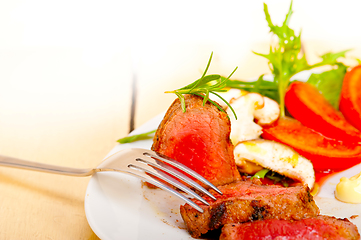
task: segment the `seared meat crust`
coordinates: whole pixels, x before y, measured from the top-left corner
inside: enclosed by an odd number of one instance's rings
[[[201,206],[204,211],[202,214],[187,204],[180,207],[182,217],[186,225],[188,230],[192,237],[199,237],[211,230],[217,229],[228,223],[239,223],[258,220],[269,219],[299,220],[308,217],[316,217],[319,213],[319,209],[315,203],[312,196],[309,191],[308,187],[300,185],[286,188],[273,185],[262,185],[259,183],[248,181],[238,181],[218,188],[223,192],[222,196],[214,193],[218,200],[214,201],[205,197],[205,199],[211,203],[209,207],[195,200],[196,203]]]

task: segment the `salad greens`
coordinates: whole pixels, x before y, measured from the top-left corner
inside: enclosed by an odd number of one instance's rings
[[[171,91],[167,91],[164,93],[172,93],[176,94],[180,101],[184,113],[186,111],[186,107],[184,98],[183,94],[194,94],[203,97],[203,105],[208,101],[215,105],[218,109],[224,112],[223,108],[222,108],[217,104],[213,101],[209,99],[209,93],[213,94],[220,98],[222,101],[226,103],[233,113],[237,120],[236,114],[234,110],[228,102],[218,94],[215,92],[224,92],[228,91],[225,88],[226,84],[229,79],[237,69],[237,66],[227,78],[221,77],[221,75],[215,74],[210,75],[206,75],[212,59],[213,53],[212,52],[205,70],[201,78],[190,84],[177,90]]]
[[[289,185],[286,180],[286,177],[281,175],[276,172],[270,170],[266,168],[265,168],[255,173],[251,178],[251,179],[255,178],[262,179],[267,178],[271,180],[273,180],[274,184],[281,183],[283,186],[288,187]]]
[[[337,68],[332,70],[323,72],[318,74],[311,74],[307,82],[317,87],[320,92],[332,106],[336,109],[338,109],[341,90],[342,88],[343,79],[347,69],[347,66],[344,65],[340,63],[341,64],[337,64]]]
[[[302,52],[301,37],[301,33],[297,36],[294,31],[289,26],[290,19],[293,13],[292,8],[292,0],[290,6],[290,7],[282,26],[278,26],[273,24],[266,4],[264,2],[264,10],[270,31],[278,37],[278,45],[273,47],[271,46],[268,54],[254,53],[260,56],[267,58],[269,61],[269,66],[273,76],[273,81],[265,81],[262,75],[258,80],[247,85],[243,89],[256,92],[266,95],[279,102],[281,110],[281,116],[285,116],[285,106],[284,99],[288,85],[294,75],[302,71],[307,70],[326,65],[341,65],[337,60],[338,58],[343,57],[348,50],[336,53],[327,53],[321,56],[322,60],[315,64],[309,65],[306,59],[306,55]],[[237,87],[237,82],[239,85],[241,89],[245,82],[239,81],[230,81],[227,87]],[[318,84],[319,86],[324,84]]]
[[[270,170],[265,168],[261,170],[254,174],[251,178],[252,179],[254,178],[263,179]]]

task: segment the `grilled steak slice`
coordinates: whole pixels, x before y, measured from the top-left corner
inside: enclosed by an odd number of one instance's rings
[[[260,240],[265,239],[269,240],[276,239],[286,239],[290,240],[303,239],[308,239],[312,240],[319,239],[339,239],[337,240],[345,239],[356,240],[361,238],[355,225],[346,219],[338,219],[334,217],[324,216],[318,216],[313,218],[307,218],[297,221],[293,221],[274,219],[257,221],[237,224],[226,224],[222,229],[220,240],[250,240],[255,239]]]
[[[319,214],[319,210],[312,197],[307,186],[299,185],[287,188],[273,185],[261,185],[259,181],[240,181],[223,186],[217,187],[222,191],[223,195],[221,196],[215,193],[217,200],[213,202],[211,199],[204,197],[211,205],[207,206],[195,200],[195,201],[204,211],[202,214],[187,204],[181,206],[180,211],[188,230],[192,237],[198,237],[206,233],[210,230],[217,229],[228,223],[239,223],[258,220],[271,219],[299,220],[308,217],[314,217]]]
[[[230,140],[230,121],[226,113],[221,111],[215,106],[209,102],[203,105],[203,98],[195,95],[185,95],[186,112],[183,113],[179,99],[175,100],[166,113],[155,134],[153,141],[152,150],[153,150],[172,158],[184,164],[200,174],[216,186],[227,184],[240,179],[240,176],[236,166],[233,153],[234,147]]]

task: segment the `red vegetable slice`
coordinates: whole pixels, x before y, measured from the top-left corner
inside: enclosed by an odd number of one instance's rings
[[[346,73],[343,83],[341,92],[339,108],[342,113],[349,122],[356,128],[361,131],[361,64],[350,71]]]
[[[291,147],[301,155],[312,161],[315,171],[320,171],[331,170],[338,171],[347,169],[361,162],[361,145],[346,144],[346,143],[327,138],[311,129],[303,125],[295,119],[287,117],[282,117],[271,126],[264,126],[262,136],[264,139],[273,140],[282,143]]]
[[[290,114],[304,125],[322,134],[327,137],[346,142],[361,143],[361,132],[351,125],[344,117],[341,112],[336,110],[319,92],[313,85],[303,82],[293,82],[289,87],[286,93],[285,100],[285,104]]]

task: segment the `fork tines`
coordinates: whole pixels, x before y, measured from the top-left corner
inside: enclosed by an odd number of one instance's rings
[[[182,194],[171,187],[164,183],[165,182],[200,201],[204,204],[208,205],[210,204],[195,192],[191,189],[194,189],[216,201],[216,198],[212,194],[199,184],[184,174],[185,173],[201,182],[207,187],[212,189],[221,195],[223,193],[210,182],[200,175],[184,165],[174,160],[153,151],[147,150],[143,150],[143,157],[135,159],[138,163],[143,163],[141,166],[133,164],[129,164],[128,167],[135,170],[138,170],[139,174],[135,174],[143,180],[148,182],[173,194],[187,203],[199,211],[203,212],[202,208]],[[189,187],[182,183],[186,183]]]

